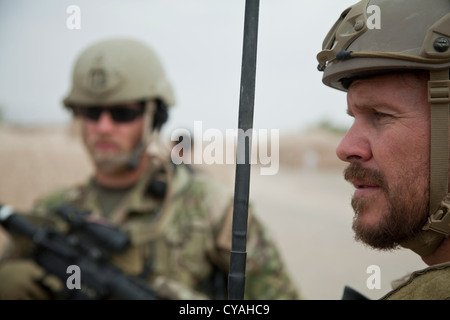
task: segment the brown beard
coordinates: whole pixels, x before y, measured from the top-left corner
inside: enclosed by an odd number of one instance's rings
[[[127,170],[127,166],[129,161],[131,157],[131,153],[123,151],[118,154],[114,154],[104,153],[95,152],[93,146],[98,139],[88,141],[85,139],[84,141],[89,153],[89,154],[97,169],[103,172],[114,173],[119,173]],[[102,137],[102,141],[113,143],[115,142],[106,138]]]
[[[374,184],[378,185],[384,194],[388,202],[388,207],[385,213],[375,227],[364,225],[358,218],[358,214],[371,205],[370,199],[364,198],[353,198],[351,204],[354,210],[355,214],[352,227],[355,233],[355,240],[360,241],[376,249],[385,250],[391,250],[397,248],[401,242],[416,235],[422,228],[428,216],[428,207],[429,191],[427,187],[425,192],[416,187],[418,183],[413,179],[417,176],[411,173],[403,176],[402,185],[389,186],[383,174],[379,171],[373,169],[363,168],[361,164],[357,163],[351,163],[344,172],[344,178],[348,181],[352,179],[359,179],[368,184]]]
[[[128,169],[127,165],[131,158],[131,154],[127,153],[120,153],[122,154],[111,156],[113,155],[102,155],[92,154],[92,158],[95,163],[96,167],[101,171],[111,173],[119,173],[127,170]]]

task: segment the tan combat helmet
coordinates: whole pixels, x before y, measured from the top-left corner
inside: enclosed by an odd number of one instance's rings
[[[167,120],[167,108],[175,105],[175,99],[173,89],[168,79],[158,56],[152,49],[141,42],[131,38],[120,37],[103,40],[90,45],[78,56],[73,69],[71,90],[63,102],[67,108],[72,109],[94,106],[115,105],[130,101],[147,102],[144,117],[145,124],[142,135],[142,142],[137,146],[129,166],[133,169],[141,153],[145,150],[152,139],[152,135],[156,134],[155,129],[159,130],[160,126]]]
[[[318,69],[323,72],[323,84],[346,92],[349,81],[353,78],[389,72],[415,70],[429,70],[431,79],[428,83],[429,99],[431,111],[431,146],[429,218],[420,234],[413,239],[409,239],[401,244],[423,256],[430,254],[435,251],[443,239],[450,235],[450,196],[448,188],[449,148],[448,132],[450,93],[449,69],[450,65],[450,0],[362,0],[345,10],[325,38],[322,50],[317,56],[319,64]]]
[[[70,93],[63,101],[67,107],[78,106],[109,105],[123,102],[156,99],[162,100],[166,106],[171,106],[175,103],[173,91],[158,57],[152,49],[137,40],[128,38],[114,38],[97,42],[86,49],[80,54],[73,69],[72,86]]]

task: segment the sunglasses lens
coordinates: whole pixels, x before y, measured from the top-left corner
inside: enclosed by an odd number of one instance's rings
[[[119,123],[124,123],[133,121],[144,113],[144,108],[115,107],[111,108],[95,107],[81,107],[83,108],[78,108],[78,112],[83,118],[88,119],[94,121],[98,121],[102,113],[105,111],[109,112],[114,122]]]
[[[112,117],[115,122],[130,122],[135,120],[135,119],[143,114],[143,109],[141,108],[137,109],[124,107],[116,107],[118,108],[113,108],[109,109],[109,111]]]
[[[78,111],[81,116],[87,119],[95,121],[98,121],[103,110],[99,107],[85,107],[87,108],[82,107],[84,108],[79,108]]]

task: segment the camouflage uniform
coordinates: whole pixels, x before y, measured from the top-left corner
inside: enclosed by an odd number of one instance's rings
[[[160,293],[171,299],[195,299],[199,298],[216,299],[227,298],[226,289],[229,260],[229,252],[231,248],[232,198],[221,185],[204,174],[184,165],[170,166],[170,172],[174,167],[172,183],[165,181],[166,175],[160,170],[151,169],[141,177],[137,184],[125,193],[124,197],[113,212],[105,213],[100,208],[98,196],[98,187],[92,178],[86,184],[55,192],[39,201],[34,214],[47,215],[50,209],[64,203],[72,204],[80,208],[91,210],[92,214],[99,217],[105,217],[128,232],[133,246],[126,252],[113,258],[114,263],[120,267],[128,274],[143,275]],[[246,283],[245,299],[299,299],[298,292],[289,275],[278,251],[267,231],[255,215],[250,212],[248,225]],[[153,191],[155,183],[165,190],[165,196],[158,196],[158,192]],[[213,287],[214,279],[223,281],[218,293]]]

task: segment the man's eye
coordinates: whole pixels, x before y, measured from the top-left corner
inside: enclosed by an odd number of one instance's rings
[[[389,116],[388,114],[376,111],[374,111],[373,115],[374,113],[374,117],[375,116],[378,118],[390,117]]]

